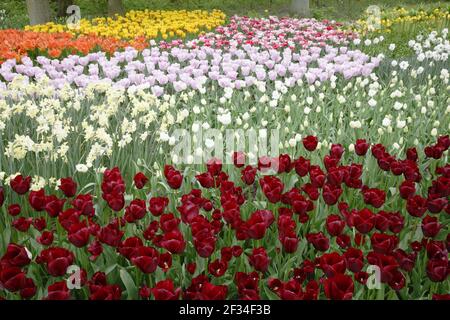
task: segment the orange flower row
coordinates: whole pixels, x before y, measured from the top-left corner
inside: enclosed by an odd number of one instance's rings
[[[69,33],[54,33],[34,32],[11,29],[0,30],[0,64],[8,59],[14,58],[19,60],[24,56],[31,56],[34,54],[47,54],[54,59],[69,54],[81,54],[85,55],[92,51],[99,50],[110,53],[126,47],[131,46],[139,50],[143,50],[147,45],[145,38],[139,38],[129,41],[120,40],[112,37],[100,37],[93,35],[87,35],[75,36]]]

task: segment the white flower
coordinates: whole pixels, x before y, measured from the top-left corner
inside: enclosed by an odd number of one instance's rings
[[[200,130],[200,127],[199,123],[196,122],[196,124],[195,122],[192,126],[192,130],[195,134],[196,133]]]
[[[199,114],[201,112],[199,107],[196,105],[193,107],[193,111],[195,114]]]
[[[402,70],[406,70],[409,66],[409,63],[406,61],[401,61],[399,65]]]
[[[400,102],[396,101],[394,104],[394,109],[398,111],[399,109],[400,111],[403,107],[403,104]]]
[[[295,147],[295,146],[297,142],[295,139],[296,138],[292,138],[290,139],[289,140],[289,146],[294,147]]]
[[[397,128],[401,129],[405,127],[406,125],[406,121],[402,120],[397,120]]]
[[[360,121],[358,120],[354,121],[350,121],[350,127],[353,128],[361,128],[362,125]]]
[[[389,118],[385,117],[382,121],[382,125],[385,127],[387,127],[391,125],[391,120]]]
[[[433,137],[437,136],[438,131],[436,130],[438,129],[434,128],[431,130],[431,134]]]
[[[212,149],[215,145],[215,144],[214,140],[210,139],[205,139],[205,145],[208,149]]]
[[[224,125],[227,125],[231,123],[231,113],[227,112],[229,113],[222,114],[217,116],[217,120]]]
[[[394,51],[396,47],[397,46],[393,43],[389,45],[389,49],[390,51]]]
[[[87,172],[88,171],[88,167],[84,164],[77,164],[76,167],[76,171],[83,173]]]

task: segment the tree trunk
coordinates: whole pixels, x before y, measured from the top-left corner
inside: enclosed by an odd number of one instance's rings
[[[58,0],[58,4],[57,17],[59,17],[59,18],[67,16],[67,15],[66,11],[69,6],[74,4],[74,1],[72,0]]]
[[[124,10],[125,12],[122,2],[122,0],[108,0],[108,14],[111,15],[117,14],[121,15],[124,14]]]
[[[49,2],[48,0],[26,0],[27,9],[29,18],[30,20],[30,24],[33,25],[45,23],[50,21],[51,17],[51,12]]]
[[[292,0],[292,4],[291,5],[292,11],[304,17],[309,17],[310,15],[310,9],[309,0]]]

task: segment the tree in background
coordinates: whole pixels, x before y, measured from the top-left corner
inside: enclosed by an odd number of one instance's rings
[[[122,0],[108,0],[108,13],[109,15],[120,14],[120,15],[124,14],[125,10],[123,5]]]
[[[310,16],[310,9],[309,0],[292,0],[291,7],[293,11],[301,16],[307,17]]]
[[[45,23],[50,21],[51,17],[51,11],[50,7],[49,0],[26,0],[27,9],[29,18],[30,20],[30,24],[33,25]]]
[[[67,16],[67,12],[66,11],[69,6],[74,4],[74,1],[72,0],[57,0],[57,5],[58,3],[57,10],[57,17],[59,17],[59,18]]]

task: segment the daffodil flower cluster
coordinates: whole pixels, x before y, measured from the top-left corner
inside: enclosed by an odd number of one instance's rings
[[[25,27],[25,30],[31,31],[52,33],[57,32],[70,32],[74,34],[79,34],[92,35],[122,39],[133,39],[141,37],[148,39],[160,38],[164,39],[173,38],[184,38],[189,35],[195,35],[203,31],[210,31],[225,22],[226,15],[221,10],[214,10],[210,12],[202,10],[195,10],[191,11],[183,10],[144,10],[140,11],[132,10],[127,12],[124,16],[117,15],[113,17],[98,17],[91,20],[85,19],[81,19],[77,28],[69,28],[67,25],[50,22],[42,25],[30,26]]]
[[[431,10],[418,9],[407,9],[403,7],[386,10],[382,10],[379,22],[380,24],[379,28],[374,28],[370,25],[373,23],[374,19],[370,19],[368,14],[359,19],[352,25],[352,29],[362,36],[372,32],[379,33],[384,33],[384,34],[393,32],[393,27],[400,25],[411,25],[424,22],[425,23],[432,24],[440,21],[448,26],[450,19],[450,13],[448,8],[435,8]],[[376,16],[373,18],[378,19]]]

